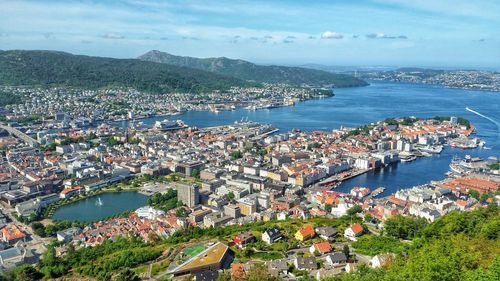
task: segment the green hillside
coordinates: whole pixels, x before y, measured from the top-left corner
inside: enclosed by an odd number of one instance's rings
[[[258,65],[247,61],[227,58],[223,57],[217,58],[200,58],[177,56],[155,50],[147,53],[138,58],[142,60],[194,68],[246,80],[251,80],[259,82],[276,83],[285,83],[293,85],[300,85],[305,84],[317,86],[349,87],[362,86],[367,86],[366,82],[352,76],[343,74],[337,74],[319,70],[297,67],[291,67],[271,65],[270,66],[262,65]]]
[[[148,92],[161,93],[176,91],[183,92],[202,92],[214,90],[226,89],[231,86],[240,86],[249,84],[241,80],[212,73],[194,69],[133,59],[120,59],[74,55],[68,53],[51,51],[0,51],[0,85],[66,86],[79,87],[92,89],[110,86],[118,86],[131,87]]]

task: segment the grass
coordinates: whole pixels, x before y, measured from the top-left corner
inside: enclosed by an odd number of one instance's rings
[[[151,276],[154,276],[158,274],[167,269],[170,264],[169,260],[162,260],[162,261],[155,263],[152,265]]]
[[[189,257],[192,257],[200,253],[204,250],[206,249],[206,247],[202,245],[196,245],[185,249],[184,252],[185,255]]]
[[[276,252],[257,252],[251,255],[251,259],[257,259],[266,261],[269,260],[274,260],[281,259],[284,257],[282,253]]]

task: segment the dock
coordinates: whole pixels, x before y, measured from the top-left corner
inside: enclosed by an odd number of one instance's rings
[[[384,192],[386,188],[384,187],[379,187],[377,188],[373,191],[372,191],[370,195],[371,197],[375,197]]]

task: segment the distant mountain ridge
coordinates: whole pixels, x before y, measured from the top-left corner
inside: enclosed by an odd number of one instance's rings
[[[75,55],[68,53],[56,51],[34,51],[13,50],[9,51],[0,51],[0,85],[68,86],[92,89],[110,86],[118,86],[131,87],[144,91],[158,93],[163,93],[176,91],[197,93],[206,91],[226,89],[232,86],[241,86],[252,85],[252,83],[231,77],[219,75],[218,74],[185,67],[145,61],[136,59],[121,59]]]
[[[141,60],[193,68],[233,77],[240,79],[259,82],[274,83],[284,83],[294,85],[300,85],[305,84],[317,86],[333,85],[333,87],[347,87],[364,86],[368,85],[365,81],[354,77],[350,75],[332,73],[321,70],[298,67],[294,67],[271,65],[259,65],[246,61],[238,59],[230,59],[225,57],[211,58],[199,58],[184,56],[178,56],[163,52],[155,50],[145,53],[137,58]]]

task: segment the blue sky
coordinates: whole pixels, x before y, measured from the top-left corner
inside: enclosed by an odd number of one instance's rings
[[[332,65],[366,66],[383,65],[387,66],[500,67],[500,1],[424,0],[400,1],[396,0],[320,1],[240,1],[233,0],[214,1],[153,1],[149,0],[109,1],[20,1],[0,0],[0,49],[45,49],[66,51],[71,53],[125,58],[137,56],[149,50],[155,49],[175,54],[203,57],[222,56],[244,59],[259,63],[274,63],[295,65],[309,63]]]

